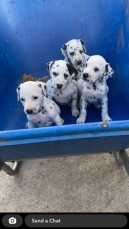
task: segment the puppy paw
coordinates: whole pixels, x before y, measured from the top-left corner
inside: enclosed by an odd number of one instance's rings
[[[27,122],[25,126],[28,130],[29,127],[29,122]]]
[[[104,116],[103,119],[103,121],[108,122],[112,121],[112,119],[108,116]]]
[[[64,121],[61,117],[60,122],[62,126],[64,123]]]
[[[84,124],[85,122],[85,118],[81,117],[79,117],[76,122],[78,124]]]
[[[72,116],[76,117],[79,116],[79,110],[77,109],[73,109],[72,112]]]
[[[26,128],[29,129],[34,128],[34,126],[29,122],[26,123]]]
[[[64,124],[64,121],[61,117],[59,121],[57,124],[59,126]]]
[[[43,126],[47,126],[45,127],[50,126],[53,124],[51,120],[50,122],[44,123],[40,126],[42,127]]]

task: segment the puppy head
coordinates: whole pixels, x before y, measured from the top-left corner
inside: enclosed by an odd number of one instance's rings
[[[67,84],[71,79],[71,75],[76,72],[76,71],[72,65],[68,63],[64,60],[59,60],[57,61],[52,61],[46,64],[47,68],[47,70],[48,70],[53,83],[53,87],[57,89],[64,89],[67,85]]]
[[[44,96],[44,83],[40,82],[26,81],[28,82],[22,83],[18,86],[17,90],[18,101],[19,99],[22,103],[24,107],[24,111],[25,113],[30,115],[37,114],[39,112],[42,105],[43,100]]]
[[[85,56],[84,54],[86,53],[86,49],[83,41],[79,39],[78,40],[75,39],[68,41],[66,44],[65,43],[61,49],[61,51],[64,56],[68,62],[72,63],[73,66],[77,69],[81,66],[83,66],[85,60]]]
[[[91,56],[88,60],[86,64],[86,67],[83,72],[82,77],[85,81],[89,82],[94,83],[98,80],[100,79],[101,80],[104,76],[105,78],[106,79],[112,76],[113,72],[114,73],[112,68],[111,67],[109,63],[107,63],[103,57],[98,55],[93,55],[95,56]]]

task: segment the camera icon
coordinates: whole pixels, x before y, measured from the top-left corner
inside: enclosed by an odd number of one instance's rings
[[[10,224],[16,224],[17,222],[16,218],[12,217],[11,218],[10,217],[8,221],[9,223]]]

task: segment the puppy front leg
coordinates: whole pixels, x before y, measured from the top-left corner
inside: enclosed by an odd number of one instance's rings
[[[104,96],[102,100],[101,106],[102,110],[101,112],[102,120],[104,121],[108,121],[106,122],[111,121],[113,120],[109,117],[108,112],[108,97],[106,96]]]
[[[64,121],[60,116],[59,114],[54,114],[56,115],[52,117],[53,124],[54,122],[57,126],[62,125],[63,125]]]
[[[76,92],[73,94],[72,99],[71,108],[72,112],[72,116],[77,117],[79,115],[79,111],[77,107],[77,89]]]
[[[26,124],[26,128],[29,129],[36,127],[35,126],[33,123],[28,121]]]
[[[80,104],[80,115],[78,119],[77,120],[77,124],[81,124],[85,123],[86,119],[87,112],[86,108],[87,110],[87,104],[88,104],[85,98],[84,99],[82,95],[81,97]]]

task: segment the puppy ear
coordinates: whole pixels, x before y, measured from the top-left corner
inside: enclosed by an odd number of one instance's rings
[[[74,68],[72,64],[68,63],[66,64],[68,69],[68,70],[71,76],[73,73],[75,77],[78,73],[78,71]]]
[[[51,68],[55,61],[51,61],[47,63],[46,62],[46,67],[48,71],[49,72]]]
[[[16,90],[17,94],[17,99],[19,102],[20,98],[20,89],[21,83],[17,88]]]
[[[84,53],[86,53],[86,50],[84,41],[80,39],[81,45],[82,43]]]
[[[66,57],[67,53],[66,54],[67,50],[67,46],[68,45],[64,44],[61,49],[62,50],[60,50],[64,57]]]
[[[46,95],[46,91],[47,87],[46,89],[46,83],[43,82],[39,82],[37,81],[38,86],[42,89],[42,93],[45,97]]]
[[[114,72],[109,63],[108,62],[105,66],[105,75],[106,79],[110,78],[110,76],[111,78]]]

